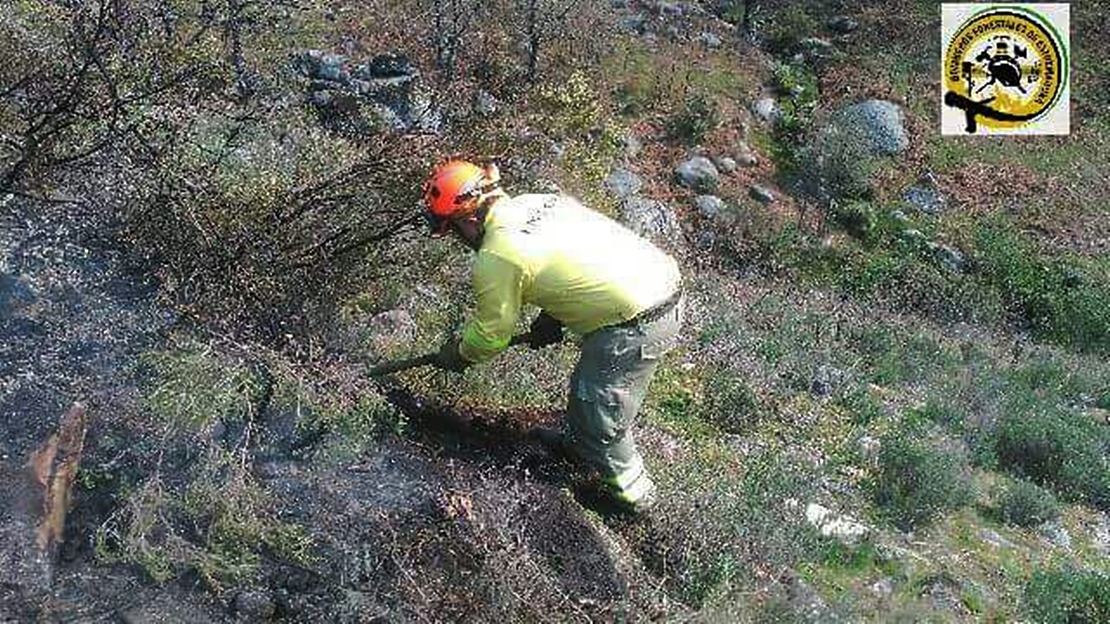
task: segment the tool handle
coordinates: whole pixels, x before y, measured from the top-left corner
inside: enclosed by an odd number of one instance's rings
[[[368,376],[373,377],[381,376],[399,372],[423,366],[431,365],[435,363],[438,353],[429,353],[421,356],[392,362],[388,362],[371,368],[367,373]],[[511,339],[509,345],[514,346],[528,342],[531,337],[530,333],[525,333],[516,335]]]

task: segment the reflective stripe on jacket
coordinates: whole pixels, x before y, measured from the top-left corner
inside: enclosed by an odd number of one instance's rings
[[[675,293],[681,275],[674,259],[625,227],[563,195],[524,195],[495,202],[486,217],[484,238],[473,267],[472,282],[477,304],[474,318],[464,329],[459,353],[470,362],[484,362],[507,347],[519,318],[523,303],[538,306],[578,334],[586,334],[598,328],[626,321]]]

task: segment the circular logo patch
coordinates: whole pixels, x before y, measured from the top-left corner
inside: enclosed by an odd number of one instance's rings
[[[983,10],[964,22],[949,41],[944,56],[945,105],[964,110],[967,116],[967,132],[974,133],[979,125],[994,129],[1018,128],[1035,121],[1053,109],[1061,99],[1069,67],[1065,45],[1053,25],[1035,11],[1011,6]]]

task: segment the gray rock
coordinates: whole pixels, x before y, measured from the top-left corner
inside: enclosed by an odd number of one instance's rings
[[[904,115],[897,105],[886,101],[870,100],[841,109],[833,114],[829,123],[817,133],[807,169],[808,182],[816,194],[827,199],[854,198],[866,195],[874,191],[874,174],[882,164],[883,159],[903,153],[908,146],[908,140],[903,123]]]
[[[766,204],[770,204],[774,202],[776,198],[773,192],[767,187],[760,185],[751,185],[749,192],[750,196],[760,202]]]
[[[633,196],[621,202],[619,220],[635,232],[661,245],[673,248],[681,238],[681,230],[674,212],[667,204],[656,200]]]
[[[345,72],[344,65],[347,59],[340,55],[330,54],[326,54],[321,59],[315,77],[324,80],[340,82]]]
[[[1037,530],[1040,535],[1050,543],[1060,548],[1067,550],[1071,550],[1071,538],[1069,533],[1061,521],[1057,519],[1040,525]]]
[[[936,189],[919,186],[915,186],[906,190],[904,197],[905,201],[921,212],[932,215],[940,214],[946,206],[946,198]]]
[[[892,595],[894,590],[893,582],[890,579],[884,578],[878,580],[869,587],[870,591],[881,597],[888,597]]]
[[[639,155],[643,146],[641,141],[633,135],[629,134],[623,138],[624,154],[626,158],[634,158]]]
[[[859,28],[859,23],[855,20],[847,16],[834,16],[827,21],[827,26],[831,31],[842,34],[846,34],[854,31]]]
[[[999,548],[1013,548],[1013,543],[1003,537],[994,530],[987,528],[981,528],[979,531],[979,537],[985,542]]]
[[[610,6],[613,8],[618,9],[629,8],[630,0],[610,0]]]
[[[815,37],[802,39],[798,43],[798,47],[805,52],[814,55],[821,56],[829,54],[834,48],[833,44],[827,40]]]
[[[816,370],[810,383],[810,393],[817,398],[823,398],[831,395],[835,387],[840,382],[841,372],[832,367],[825,365],[820,365]]]
[[[878,438],[868,435],[863,435],[857,441],[856,445],[861,458],[867,461],[872,461],[878,458],[882,446],[881,442]]]
[[[934,243],[929,243],[928,248],[935,260],[951,272],[958,273],[964,272],[966,268],[966,259],[960,251],[950,246]]]
[[[643,180],[636,174],[624,168],[616,168],[611,171],[605,182],[606,187],[615,195],[621,199],[625,199],[638,194],[643,187]]]
[[[927,242],[927,236],[919,230],[910,228],[912,229],[907,229],[899,233],[898,236],[903,242],[913,245],[919,245]]]
[[[730,173],[734,172],[737,168],[738,164],[736,160],[727,156],[722,156],[720,157],[713,157],[712,160],[714,164],[721,172]]]
[[[712,49],[719,48],[723,43],[722,39],[717,35],[711,32],[702,32],[697,40],[707,48]]]
[[[912,222],[904,212],[896,209],[891,211],[889,214],[889,218],[896,223],[904,228],[910,226]]]
[[[752,104],[751,109],[752,113],[760,120],[765,123],[775,123],[782,117],[782,111],[773,97],[765,97],[758,100]]]
[[[1092,535],[1092,545],[1096,551],[1105,557],[1110,556],[1110,517],[1105,513],[1099,513],[1099,519],[1093,528]]]
[[[647,22],[646,16],[642,14],[635,14],[622,17],[619,21],[619,28],[627,32],[634,34],[641,35],[646,32]]]
[[[834,124],[847,134],[849,139],[853,139],[863,144],[871,155],[880,156],[895,156],[901,154],[908,148],[909,142],[904,126],[904,114],[901,108],[895,103],[883,100],[868,100],[839,110],[834,116]]]
[[[737,164],[742,167],[749,168],[757,166],[759,162],[758,156],[748,147],[745,145],[736,155]]]
[[[483,116],[491,116],[496,114],[499,108],[497,99],[487,91],[479,89],[475,95],[474,110],[479,114]]]
[[[248,590],[239,593],[234,600],[234,610],[239,617],[254,621],[268,620],[274,616],[276,608],[274,602],[269,593],[255,590]]]
[[[725,202],[720,198],[713,195],[700,195],[695,198],[695,205],[698,211],[702,216],[713,219],[718,219],[724,215],[725,209]]]
[[[720,173],[710,159],[700,156],[696,156],[677,166],[675,172],[676,178],[680,184],[695,191],[712,192],[719,185]]]
[[[837,514],[828,508],[816,503],[809,503],[805,510],[805,516],[808,523],[819,531],[822,536],[829,537],[847,545],[855,545],[870,533],[870,528],[850,517],[845,515]]]

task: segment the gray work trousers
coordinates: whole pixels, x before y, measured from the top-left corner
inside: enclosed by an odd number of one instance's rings
[[[680,300],[672,309],[654,320],[598,329],[583,337],[581,356],[571,377],[566,424],[564,433],[571,449],[587,464],[597,469],[619,497],[633,503],[653,487],[635,443],[632,428],[660,359],[675,346],[682,325],[684,301]]]

